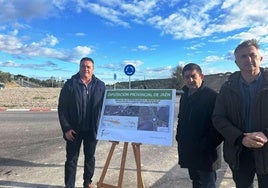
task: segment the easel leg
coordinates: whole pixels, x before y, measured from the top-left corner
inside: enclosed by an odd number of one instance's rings
[[[103,182],[108,169],[115,147],[119,142],[113,141],[112,142],[112,146],[111,148],[108,156],[102,173],[99,181],[97,184],[97,188],[122,188],[123,183],[123,179],[125,167],[127,152],[128,146],[128,142],[125,142],[124,145],[122,157],[121,161],[120,172],[118,182],[118,186],[115,186],[104,183]],[[145,188],[141,173],[141,169],[140,150],[140,143],[132,143],[133,151],[136,164],[137,172],[137,187],[140,188]]]
[[[118,184],[118,188],[122,188],[123,178],[125,166],[126,159],[128,146],[128,142],[125,142],[124,145],[122,157],[120,171]]]
[[[112,144],[112,146],[109,153],[104,167],[100,178],[98,183],[97,184],[97,188],[99,188],[103,187],[103,182],[109,166],[113,153],[115,149],[115,146],[120,142],[117,142],[113,141]]]
[[[137,173],[137,187],[140,188],[144,188],[144,184],[141,173],[141,167],[140,152],[140,145],[142,144],[138,143],[132,143],[133,150],[136,163]]]

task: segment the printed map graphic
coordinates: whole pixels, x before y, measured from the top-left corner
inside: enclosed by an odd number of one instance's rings
[[[104,111],[103,115],[102,122],[103,127],[120,129],[137,130],[150,131],[165,132],[169,132],[169,110],[170,110],[168,105],[164,106],[140,106],[118,105],[106,105]]]

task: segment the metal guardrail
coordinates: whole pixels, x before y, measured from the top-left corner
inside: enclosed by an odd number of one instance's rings
[[[14,81],[18,84],[23,87],[36,88],[40,88],[41,86],[37,84],[27,81],[27,80],[20,79],[18,80]]]

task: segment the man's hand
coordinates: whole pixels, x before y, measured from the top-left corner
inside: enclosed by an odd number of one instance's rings
[[[76,132],[72,129],[68,131],[65,133],[65,135],[66,139],[70,141],[74,141],[75,137],[74,135],[76,135]]]
[[[242,144],[247,147],[250,148],[260,148],[264,146],[264,144],[266,144],[268,140],[264,133],[262,132],[254,132],[250,133],[244,133],[244,136],[242,140]]]

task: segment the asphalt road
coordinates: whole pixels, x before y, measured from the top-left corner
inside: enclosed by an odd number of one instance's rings
[[[35,188],[59,188],[64,187],[64,179],[65,145],[57,118],[57,112],[0,112],[0,180],[0,187]],[[183,188],[192,187],[186,170],[180,168],[177,164],[177,155],[176,142],[174,142],[172,147],[152,145],[140,145],[141,155],[141,167],[143,180],[145,187],[158,188]],[[117,186],[119,175],[120,165],[124,143],[119,143],[116,147],[108,170],[105,177],[104,183]],[[131,145],[129,144],[123,180],[123,188],[129,188],[137,187],[135,159]],[[105,141],[99,141],[96,153],[96,164],[95,175],[93,180],[95,187],[100,177],[112,144],[111,142]],[[224,162],[221,169],[218,172],[218,187],[225,188],[230,188],[234,186],[229,170]],[[76,187],[82,187],[83,167],[83,152],[80,155],[76,181]]]

